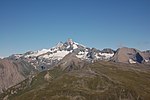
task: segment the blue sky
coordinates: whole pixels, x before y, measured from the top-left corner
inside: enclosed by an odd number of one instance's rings
[[[142,50],[146,50],[150,49],[150,0],[0,0],[0,56],[8,56],[15,53],[22,53],[31,50],[38,50],[44,48],[49,48],[53,46],[58,42],[61,41],[65,42],[68,38],[72,38],[75,41],[85,45],[85,46],[99,48],[97,49],[109,48],[116,49],[119,47],[124,46],[136,48]]]

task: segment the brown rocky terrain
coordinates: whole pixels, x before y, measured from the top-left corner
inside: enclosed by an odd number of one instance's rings
[[[119,48],[116,52],[113,58],[113,61],[117,62],[128,63],[141,63],[145,61],[144,54],[142,55],[141,56],[142,52],[136,49],[132,48],[122,47],[124,48]]]
[[[73,53],[71,53],[67,55],[58,63],[58,65],[61,69],[69,71],[72,70],[76,70],[82,68],[84,64],[84,61],[80,60],[82,59],[77,58],[75,54]]]
[[[1,93],[10,87],[15,85],[24,80],[34,71],[34,67],[27,63],[23,61],[16,61],[4,59],[1,59],[0,62],[0,93]]]
[[[0,100],[54,100],[149,100],[150,96],[150,66],[146,64],[147,65],[141,64],[132,64],[118,63],[106,61],[98,61],[92,63],[86,64],[81,68],[80,69],[67,71],[60,68],[56,67],[53,69],[41,72],[33,78],[31,82],[30,83],[28,78],[24,81],[15,86],[14,86],[10,88],[4,93],[0,96]],[[71,67],[74,68],[78,68],[75,64]],[[63,67],[65,66],[60,66]]]

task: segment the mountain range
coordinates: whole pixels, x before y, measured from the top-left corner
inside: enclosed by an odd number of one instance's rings
[[[150,50],[145,51],[141,51],[134,48],[123,47],[116,50],[111,50],[113,49],[108,48],[101,50],[94,48],[90,48],[78,43],[73,41],[72,39],[69,39],[65,42],[60,42],[55,46],[51,48],[34,51],[29,51],[25,53],[21,54],[14,54],[6,58],[0,59],[0,99],[5,100],[18,100],[22,99],[27,100],[84,100],[91,100],[91,98],[95,98],[94,100],[109,100],[107,99],[116,100],[148,100],[150,91],[150,84],[149,86],[150,78],[149,74],[150,70]],[[30,93],[35,95],[30,97]],[[45,92],[47,94],[42,94]],[[71,94],[67,93],[70,92]]]
[[[68,39],[65,43],[61,42],[57,43],[57,45],[49,49],[44,49],[36,51],[30,51],[23,54],[16,54],[12,55],[7,58],[8,59],[18,60],[19,59],[24,60],[32,64],[37,69],[41,66],[45,66],[46,68],[52,66],[53,66],[56,64],[68,54],[70,53],[74,53],[76,57],[82,60],[89,62],[100,60],[104,60],[117,62],[128,63],[146,63],[150,62],[150,50],[145,51],[141,51],[133,48],[129,48],[125,47],[117,49],[116,51],[109,48],[108,48],[101,50],[94,48],[90,48],[83,45],[75,42],[70,39]]]

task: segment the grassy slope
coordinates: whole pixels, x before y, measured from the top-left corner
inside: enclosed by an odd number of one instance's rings
[[[141,65],[136,65],[118,64],[110,62],[98,62],[91,64],[80,70],[76,70],[68,72],[62,71],[58,69],[57,68],[49,71],[51,78],[49,81],[44,80],[44,76],[45,76],[47,72],[46,71],[39,74],[34,78],[33,79],[31,84],[25,88],[20,90],[17,94],[13,95],[10,96],[9,99],[14,100],[124,100],[122,99],[131,100],[149,100],[150,96],[150,70],[148,69],[145,70],[145,66]],[[21,85],[24,87],[26,86]],[[140,68],[143,67],[142,69]]]

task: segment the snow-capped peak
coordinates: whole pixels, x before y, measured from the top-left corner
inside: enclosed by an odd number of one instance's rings
[[[61,48],[63,46],[63,42],[59,42],[56,44],[57,45],[52,48]]]
[[[73,41],[73,40],[69,38],[67,42],[66,41],[67,47],[68,48],[72,48],[73,50],[78,48],[81,47],[85,48],[87,47],[83,45]]]
[[[67,42],[68,42],[69,45],[72,45],[74,43],[72,39],[69,38]]]
[[[110,50],[103,50],[103,52],[100,51],[100,50],[92,48],[91,50],[91,48],[87,48],[87,47],[83,45],[73,41],[72,39],[68,39],[67,41],[63,43],[64,42],[60,42],[56,44],[57,45],[53,47],[48,49],[44,49],[40,50],[27,52],[23,54],[19,55],[12,56],[12,58],[14,57],[16,59],[22,59],[26,60],[32,64],[32,65],[36,66],[40,66],[44,64],[45,65],[49,65],[47,66],[55,64],[62,59],[67,55],[70,53],[74,53],[76,56],[77,57],[81,59],[82,60],[92,60],[105,59],[109,59],[115,54],[113,53],[109,53]]]

